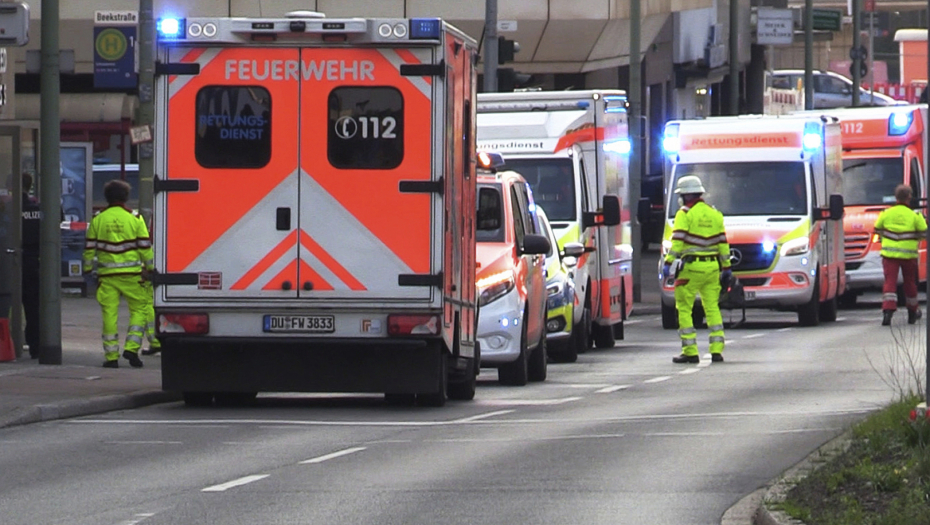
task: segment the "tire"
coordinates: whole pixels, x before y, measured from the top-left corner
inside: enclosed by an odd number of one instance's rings
[[[692,321],[694,328],[707,328],[706,321],[706,315],[702,305],[695,304],[692,309]]]
[[[474,342],[474,357],[469,359],[465,371],[460,371],[456,370],[450,373],[447,389],[447,394],[449,399],[465,401],[472,400],[475,395],[480,358],[480,344],[476,339]],[[454,336],[461,348],[461,338],[460,331],[457,326]],[[473,334],[477,334],[477,322],[476,326]]]
[[[445,405],[447,397],[448,376],[447,363],[447,354],[444,348],[439,348],[439,361],[438,378],[439,380],[438,391],[434,392],[418,393],[416,395],[417,403],[422,406],[435,407],[441,407]]]
[[[820,321],[819,282],[819,272],[815,279],[815,286],[810,301],[798,307],[798,321],[801,326],[818,326]]]
[[[505,364],[499,367],[498,372],[499,382],[505,385],[512,386],[525,386],[528,381],[528,367],[527,330],[525,320],[527,315],[524,315],[524,319],[523,328],[521,332],[521,339],[519,345],[520,351],[518,356],[513,362]]]
[[[530,355],[527,367],[527,375],[528,381],[535,382],[541,382],[546,380],[547,376],[547,363],[548,361],[545,322],[543,322],[540,339],[536,347]],[[547,319],[547,315],[544,315],[543,320]]]
[[[582,318],[580,322],[573,326],[572,331],[572,343],[574,347],[576,356],[585,352],[590,348],[591,311],[590,306],[584,306]]]
[[[577,361],[578,355],[577,348],[575,345],[574,334],[569,339],[550,342],[547,341],[547,354],[552,363],[572,363]]]
[[[819,312],[821,320],[828,322],[836,322],[838,310],[838,299],[837,295],[835,295],[827,301],[820,303],[820,312]]]
[[[208,392],[183,392],[182,395],[185,405],[189,407],[202,407],[211,406],[213,402],[213,394]]]
[[[251,405],[257,396],[257,392],[225,392],[223,393],[216,393],[214,397],[216,406],[229,407],[241,407]]]
[[[611,325],[604,326],[600,325],[594,325],[594,329],[593,331],[595,346],[599,349],[606,349],[613,348],[616,342],[614,337],[613,330]]]
[[[661,304],[662,320],[662,329],[679,329],[679,324],[678,320],[677,309],[673,306],[667,306],[663,303]]]
[[[906,297],[904,291],[903,285],[899,285],[896,287],[897,303],[897,307],[902,307],[906,306]]]

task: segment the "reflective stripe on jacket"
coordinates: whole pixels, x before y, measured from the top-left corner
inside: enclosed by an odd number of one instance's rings
[[[677,211],[674,222],[671,248],[666,257],[665,261],[670,263],[677,259],[687,256],[713,256],[718,257],[722,268],[730,268],[729,251],[730,251],[725,232],[722,213],[701,200],[690,207],[682,207]]]
[[[109,207],[94,217],[87,229],[85,249],[83,255],[83,268],[86,273],[93,269],[93,259],[97,259],[97,272],[99,276],[130,274],[140,274],[143,268],[151,270],[154,266],[151,240],[145,223],[125,207],[117,205]]]
[[[875,224],[875,232],[881,236],[881,256],[890,258],[907,259],[917,258],[919,241],[923,238],[927,229],[927,223],[923,215],[902,204],[898,204],[881,212]]]

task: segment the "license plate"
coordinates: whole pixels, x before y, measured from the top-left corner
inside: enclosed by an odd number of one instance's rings
[[[750,301],[755,300],[756,298],[756,291],[752,290],[745,290],[744,293],[745,300]]]
[[[263,319],[263,332],[313,333],[330,333],[334,332],[335,325],[333,316],[319,315],[265,315]]]

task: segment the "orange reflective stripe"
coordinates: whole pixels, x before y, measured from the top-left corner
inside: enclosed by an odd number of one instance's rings
[[[238,280],[231,288],[233,290],[243,290],[247,288],[285,254],[289,250],[295,246],[297,238],[296,230],[292,232],[272,250]]]
[[[365,286],[356,279],[305,232],[301,231],[300,239],[301,245],[308,249],[310,252],[353,291],[366,291]]]
[[[290,281],[292,286],[292,291],[296,287],[295,282],[295,276],[297,276],[297,266],[298,260],[293,260],[285,268],[263,286],[262,290],[268,291],[283,290],[282,285],[285,281]]]
[[[304,282],[310,281],[313,285],[313,291],[330,291],[334,290],[333,285],[328,282],[308,265],[306,261],[302,260],[301,259],[299,272],[301,284]]]
[[[422,63],[414,54],[411,50],[402,48],[398,48],[394,50],[397,54],[405,63],[412,64],[417,64]],[[421,77],[429,84],[431,84],[433,78],[429,77]]]
[[[186,63],[191,63],[196,61],[206,50],[206,48],[196,48],[191,50],[183,57],[182,56],[181,62]],[[170,75],[169,78],[169,84],[175,81],[179,77],[176,75]]]

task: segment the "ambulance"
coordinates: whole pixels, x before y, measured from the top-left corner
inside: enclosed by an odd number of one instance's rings
[[[389,402],[442,406],[447,398],[472,399],[477,375],[475,256],[475,148],[474,118],[476,41],[438,18],[383,19],[327,18],[313,12],[297,12],[286,18],[212,18],[160,19],[157,26],[155,203],[156,325],[162,344],[162,389],[181,392],[187,405],[250,401],[258,392],[345,392],[384,393]]]
[[[478,148],[504,154],[507,169],[519,172],[530,184],[537,206],[544,208],[562,251],[567,243],[581,243],[585,248],[574,273],[575,304],[570,348],[560,348],[558,343],[549,349],[550,354],[585,352],[591,340],[599,348],[613,348],[616,339],[623,339],[623,322],[632,312],[632,256],[628,162],[630,147],[627,118],[627,98],[622,90],[588,90],[584,91],[486,93],[478,94]]]
[[[896,203],[894,191],[897,185],[906,184],[912,188],[915,202],[926,202],[927,192],[924,182],[924,177],[927,155],[927,105],[907,105],[901,106],[852,108],[832,110],[824,113],[840,119],[843,150],[843,167],[845,214],[844,218],[846,270],[846,292],[841,297],[841,303],[851,306],[864,291],[881,290],[884,282],[879,239],[874,233],[874,225],[880,212]],[[926,242],[921,242],[919,248],[919,282],[926,283]],[[903,306],[902,278],[899,274],[899,300]]]
[[[678,196],[672,192],[681,176],[698,175],[706,189],[704,200],[722,212],[730,250],[731,268],[744,287],[745,307],[795,310],[801,326],[815,326],[822,320],[836,321],[837,299],[845,288],[842,216],[843,212],[842,158],[840,125],[836,118],[810,115],[772,116],[713,117],[702,120],[672,121],[666,124],[663,145],[667,154],[666,171],[668,186],[666,224],[663,243],[662,260],[671,246],[674,217],[679,208]],[[661,281],[663,328],[678,328],[678,319],[674,297],[674,276]]]

